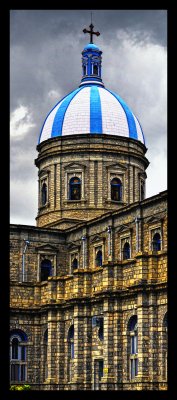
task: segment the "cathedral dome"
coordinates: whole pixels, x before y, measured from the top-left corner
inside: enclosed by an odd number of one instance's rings
[[[93,33],[99,36],[99,32],[94,32],[92,23],[89,31],[85,29],[82,31],[91,35],[90,43],[85,46],[82,52],[82,68],[83,74],[80,85],[77,89],[68,94],[57,103],[45,119],[40,135],[38,144],[44,141],[54,137],[83,134],[105,134],[125,137],[137,140],[145,144],[143,132],[139,122],[136,117],[120,96],[105,87],[102,81],[101,74],[102,51],[92,42]]]
[[[118,95],[102,86],[97,82],[89,84],[86,83],[70,93],[57,103],[48,115],[43,125],[38,143],[48,139],[59,136],[83,134],[107,134],[127,137],[138,140],[145,144],[143,132],[139,122],[134,114],[122,99]]]

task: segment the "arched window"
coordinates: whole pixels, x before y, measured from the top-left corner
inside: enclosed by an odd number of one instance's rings
[[[67,368],[68,372],[68,378],[69,382],[72,381],[73,376],[74,372],[74,366],[73,362],[74,358],[74,325],[71,325],[68,331],[68,364]]]
[[[41,281],[45,281],[49,279],[47,278],[50,276],[52,276],[52,265],[50,260],[46,259],[44,259],[43,261],[42,259],[41,266]]]
[[[81,198],[81,180],[77,177],[73,177],[70,179],[69,188],[69,199],[72,200],[80,200]]]
[[[12,330],[10,334],[10,381],[13,382],[25,382],[27,378],[26,375],[26,347],[27,337],[25,333],[23,331],[19,330]]]
[[[138,333],[137,316],[132,316],[129,321],[128,326],[129,335],[128,342],[128,352],[129,364],[130,378],[131,380],[135,378],[138,374]]]
[[[161,249],[161,240],[160,235],[159,233],[155,233],[153,237],[152,244],[152,250],[155,251],[160,251]]]
[[[130,259],[130,245],[127,241],[124,245],[123,250],[123,260]]]
[[[86,65],[84,65],[83,68],[83,75],[86,75]]]
[[[121,201],[122,199],[122,184],[121,180],[117,178],[113,178],[111,181],[111,200],[117,201]]]
[[[98,250],[96,254],[95,262],[95,266],[102,266],[102,251],[100,250]]]
[[[42,205],[44,206],[47,202],[47,187],[46,183],[43,183],[42,188],[42,192],[41,190],[42,196]]]
[[[98,67],[99,66],[95,65],[93,67],[93,74],[98,75]]]
[[[44,382],[47,379],[48,375],[48,365],[47,358],[48,342],[48,330],[47,328],[44,334],[44,362],[43,366],[44,370]]]
[[[72,269],[74,270],[78,268],[78,262],[77,258],[74,258],[72,262]]]

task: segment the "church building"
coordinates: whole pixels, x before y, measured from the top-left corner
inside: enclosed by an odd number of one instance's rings
[[[30,384],[33,390],[167,390],[167,190],[146,199],[146,172],[149,162],[146,157],[147,150],[143,130],[136,116],[120,96],[105,86],[102,79],[102,52],[93,42],[93,35],[100,36],[91,23],[90,30],[84,29],[84,33],[90,33],[90,43],[85,46],[82,52],[82,76],[79,87],[61,99],[48,114],[43,124],[37,146],[38,156],[34,163],[38,169],[38,212],[35,226],[10,224],[10,384]]]

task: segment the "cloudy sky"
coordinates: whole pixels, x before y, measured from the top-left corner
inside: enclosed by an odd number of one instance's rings
[[[10,139],[10,181],[11,223],[35,225],[35,218],[37,214],[37,169],[34,164],[34,160],[37,156],[36,146],[42,125],[47,114],[62,97],[79,86],[81,78],[81,53],[85,45],[89,42],[89,38],[82,32],[83,28],[88,28],[90,21],[90,10],[10,10],[10,104],[11,108]],[[147,172],[146,196],[149,197],[167,188],[167,58],[167,20],[167,10],[92,10],[94,28],[102,34],[93,41],[103,50],[102,76],[105,86],[119,94],[126,102],[140,121],[145,135],[148,150],[146,155],[150,162]]]

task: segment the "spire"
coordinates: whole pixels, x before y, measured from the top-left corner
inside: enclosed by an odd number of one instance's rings
[[[82,65],[83,75],[80,86],[91,83],[100,84],[101,86],[105,86],[102,82],[101,75],[101,66],[102,56],[101,58],[102,51],[94,44],[93,43],[93,35],[99,36],[101,32],[96,32],[93,30],[94,26],[92,23],[92,12],[91,14],[91,22],[90,27],[89,25],[90,30],[86,29],[82,29],[84,33],[89,33],[90,35],[90,43],[86,46],[82,52]]]

